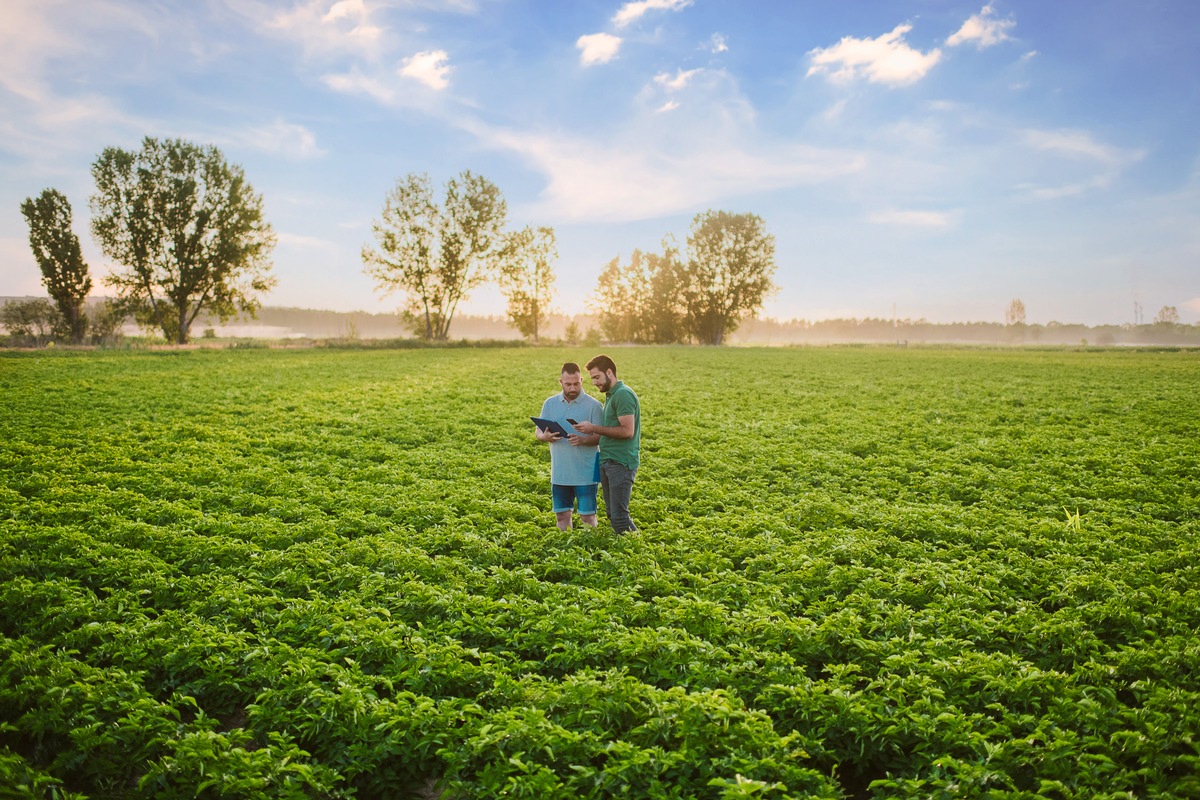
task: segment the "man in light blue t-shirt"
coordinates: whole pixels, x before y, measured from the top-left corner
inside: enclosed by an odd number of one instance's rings
[[[550,444],[551,460],[551,486],[553,506],[559,530],[570,530],[576,503],[582,523],[592,527],[597,526],[597,490],[599,479],[597,472],[598,445],[601,437],[576,432],[572,420],[581,423],[599,423],[603,416],[603,408],[599,401],[583,392],[581,370],[577,364],[568,362],[563,365],[559,380],[562,391],[544,401],[540,417],[560,423],[570,433],[565,439],[555,432],[535,426],[535,435],[538,440]]]

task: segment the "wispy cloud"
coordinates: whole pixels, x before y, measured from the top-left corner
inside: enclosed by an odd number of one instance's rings
[[[666,113],[678,109],[680,106],[680,102],[673,100],[669,100],[655,110],[658,113]]]
[[[952,212],[909,210],[886,210],[871,214],[868,219],[871,223],[892,226],[922,228],[947,228],[955,222],[957,214]]]
[[[291,159],[307,159],[324,155],[325,151],[318,146],[315,134],[304,126],[279,120],[270,124],[251,128],[238,138],[238,143],[257,150]]]
[[[95,65],[104,61],[106,48],[115,40],[138,47],[157,38],[157,28],[168,25],[156,9],[133,10],[108,0],[99,0],[78,8],[63,0],[6,0],[0,4],[0,91],[0,138],[6,151],[40,163],[48,163],[62,153],[75,151],[84,142],[91,142],[98,132],[126,139],[132,131],[145,132],[148,122],[122,110],[120,102],[94,88],[104,82],[94,79]],[[137,66],[123,65],[127,71],[137,71]]]
[[[338,249],[339,245],[329,240],[308,235],[291,233],[285,231],[281,231],[276,234],[279,245],[296,248],[311,249],[326,251],[333,251]]]
[[[1056,165],[1075,163],[1080,166],[1066,168],[1078,172],[1082,169],[1094,174],[1049,186],[1026,184],[1018,187],[1036,199],[1048,200],[1081,195],[1109,187],[1124,169],[1144,159],[1147,151],[1140,149],[1124,149],[1097,141],[1089,132],[1077,130],[1043,130],[1029,129],[1019,133],[1020,141],[1033,151],[1053,157]]]
[[[1022,138],[1026,145],[1038,151],[1051,152],[1071,157],[1091,160],[1108,165],[1120,165],[1137,161],[1144,157],[1144,151],[1127,151],[1096,141],[1089,132],[1074,130],[1041,130],[1031,129],[1024,131]]]
[[[634,0],[623,5],[611,20],[617,28],[623,28],[631,24],[652,10],[678,11],[691,5],[693,0]]]
[[[364,74],[356,67],[347,72],[323,76],[322,81],[327,86],[333,90],[349,94],[366,95],[382,105],[393,105],[397,99],[397,93],[394,86],[379,77]]]
[[[400,74],[406,77],[412,78],[437,91],[445,89],[448,85],[448,75],[451,69],[446,63],[449,54],[442,50],[437,50],[418,53],[404,59]]]
[[[1023,184],[1016,188],[1023,191],[1030,197],[1039,200],[1055,200],[1070,197],[1075,197],[1105,188],[1111,184],[1113,176],[1109,174],[1103,174],[1086,181],[1053,186],[1041,186],[1030,184]]]
[[[580,51],[580,61],[583,66],[607,63],[617,57],[622,41],[620,37],[605,33],[598,33],[580,36],[575,45]]]
[[[546,188],[529,214],[560,221],[623,221],[647,219],[688,210],[759,191],[820,183],[861,170],[865,162],[859,154],[786,143],[750,147],[729,140],[719,141],[702,137],[671,147],[652,147],[625,137],[601,141],[548,132],[491,128],[475,121],[469,128],[486,145],[514,153],[546,177]]]
[[[826,109],[819,115],[820,119],[827,123],[834,122],[842,117],[848,105],[848,101],[844,98],[842,98]]]
[[[716,54],[726,52],[729,50],[724,36],[718,32],[712,35],[710,42],[710,48],[712,53]]]
[[[910,24],[901,24],[888,33],[873,39],[863,39],[844,37],[835,46],[810,50],[812,65],[806,75],[827,74],[835,83],[847,83],[863,77],[870,82],[894,86],[908,85],[922,79],[941,58],[940,48],[923,54],[906,43],[903,36],[913,28]]]
[[[47,91],[42,74],[42,67],[51,54],[74,50],[75,43],[64,25],[51,23],[49,6],[27,0],[0,3],[0,86],[19,97],[36,101],[42,99]]]
[[[40,83],[44,73],[52,64],[71,64],[76,59],[92,58],[106,50],[117,36],[133,34],[141,42],[157,39],[160,33],[178,33],[180,18],[167,10],[139,5],[133,8],[120,0],[97,0],[82,5],[66,0],[5,0],[0,6],[0,85],[24,96],[22,81]]]
[[[1016,25],[1015,19],[996,19],[993,6],[989,4],[984,6],[980,12],[972,16],[962,25],[960,29],[946,40],[948,47],[971,43],[980,49],[998,44],[1009,39],[1008,31]]]

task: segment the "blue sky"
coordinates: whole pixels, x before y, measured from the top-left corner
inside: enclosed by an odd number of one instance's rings
[[[279,238],[273,261],[278,284],[266,304],[380,312],[398,306],[363,274],[360,254],[389,189],[408,172],[427,172],[437,186],[468,168],[497,183],[508,203],[510,226],[552,225],[558,238],[558,311],[583,312],[603,265],[636,249],[657,251],[668,233],[683,243],[694,215],[712,208],[758,214],[776,239],[779,290],[763,310],[773,318],[889,317],[1000,322],[1012,298],[1022,299],[1030,322],[1125,323],[1175,305],[1183,322],[1200,322],[1200,4],[1192,0],[779,0],[566,0],[6,0],[0,7],[0,295],[42,294],[19,204],[49,186],[67,194],[94,274],[109,268],[88,234],[90,165],[107,145],[135,149],[147,134],[216,145],[247,173]],[[495,287],[483,287],[465,309],[473,313],[503,313],[503,301]]]

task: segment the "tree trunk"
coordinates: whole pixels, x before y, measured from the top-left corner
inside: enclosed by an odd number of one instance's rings
[[[68,316],[69,334],[69,339],[72,344],[83,344],[85,336],[87,320],[81,304],[70,305],[70,312]]]
[[[182,306],[178,308],[178,327],[177,344],[183,345],[188,343],[190,338],[190,321],[187,319],[186,306]]]

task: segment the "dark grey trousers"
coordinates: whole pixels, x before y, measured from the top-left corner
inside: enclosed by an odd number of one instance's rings
[[[605,505],[605,513],[615,533],[638,530],[630,516],[629,507],[636,471],[616,462],[603,460],[600,464],[600,479]]]

